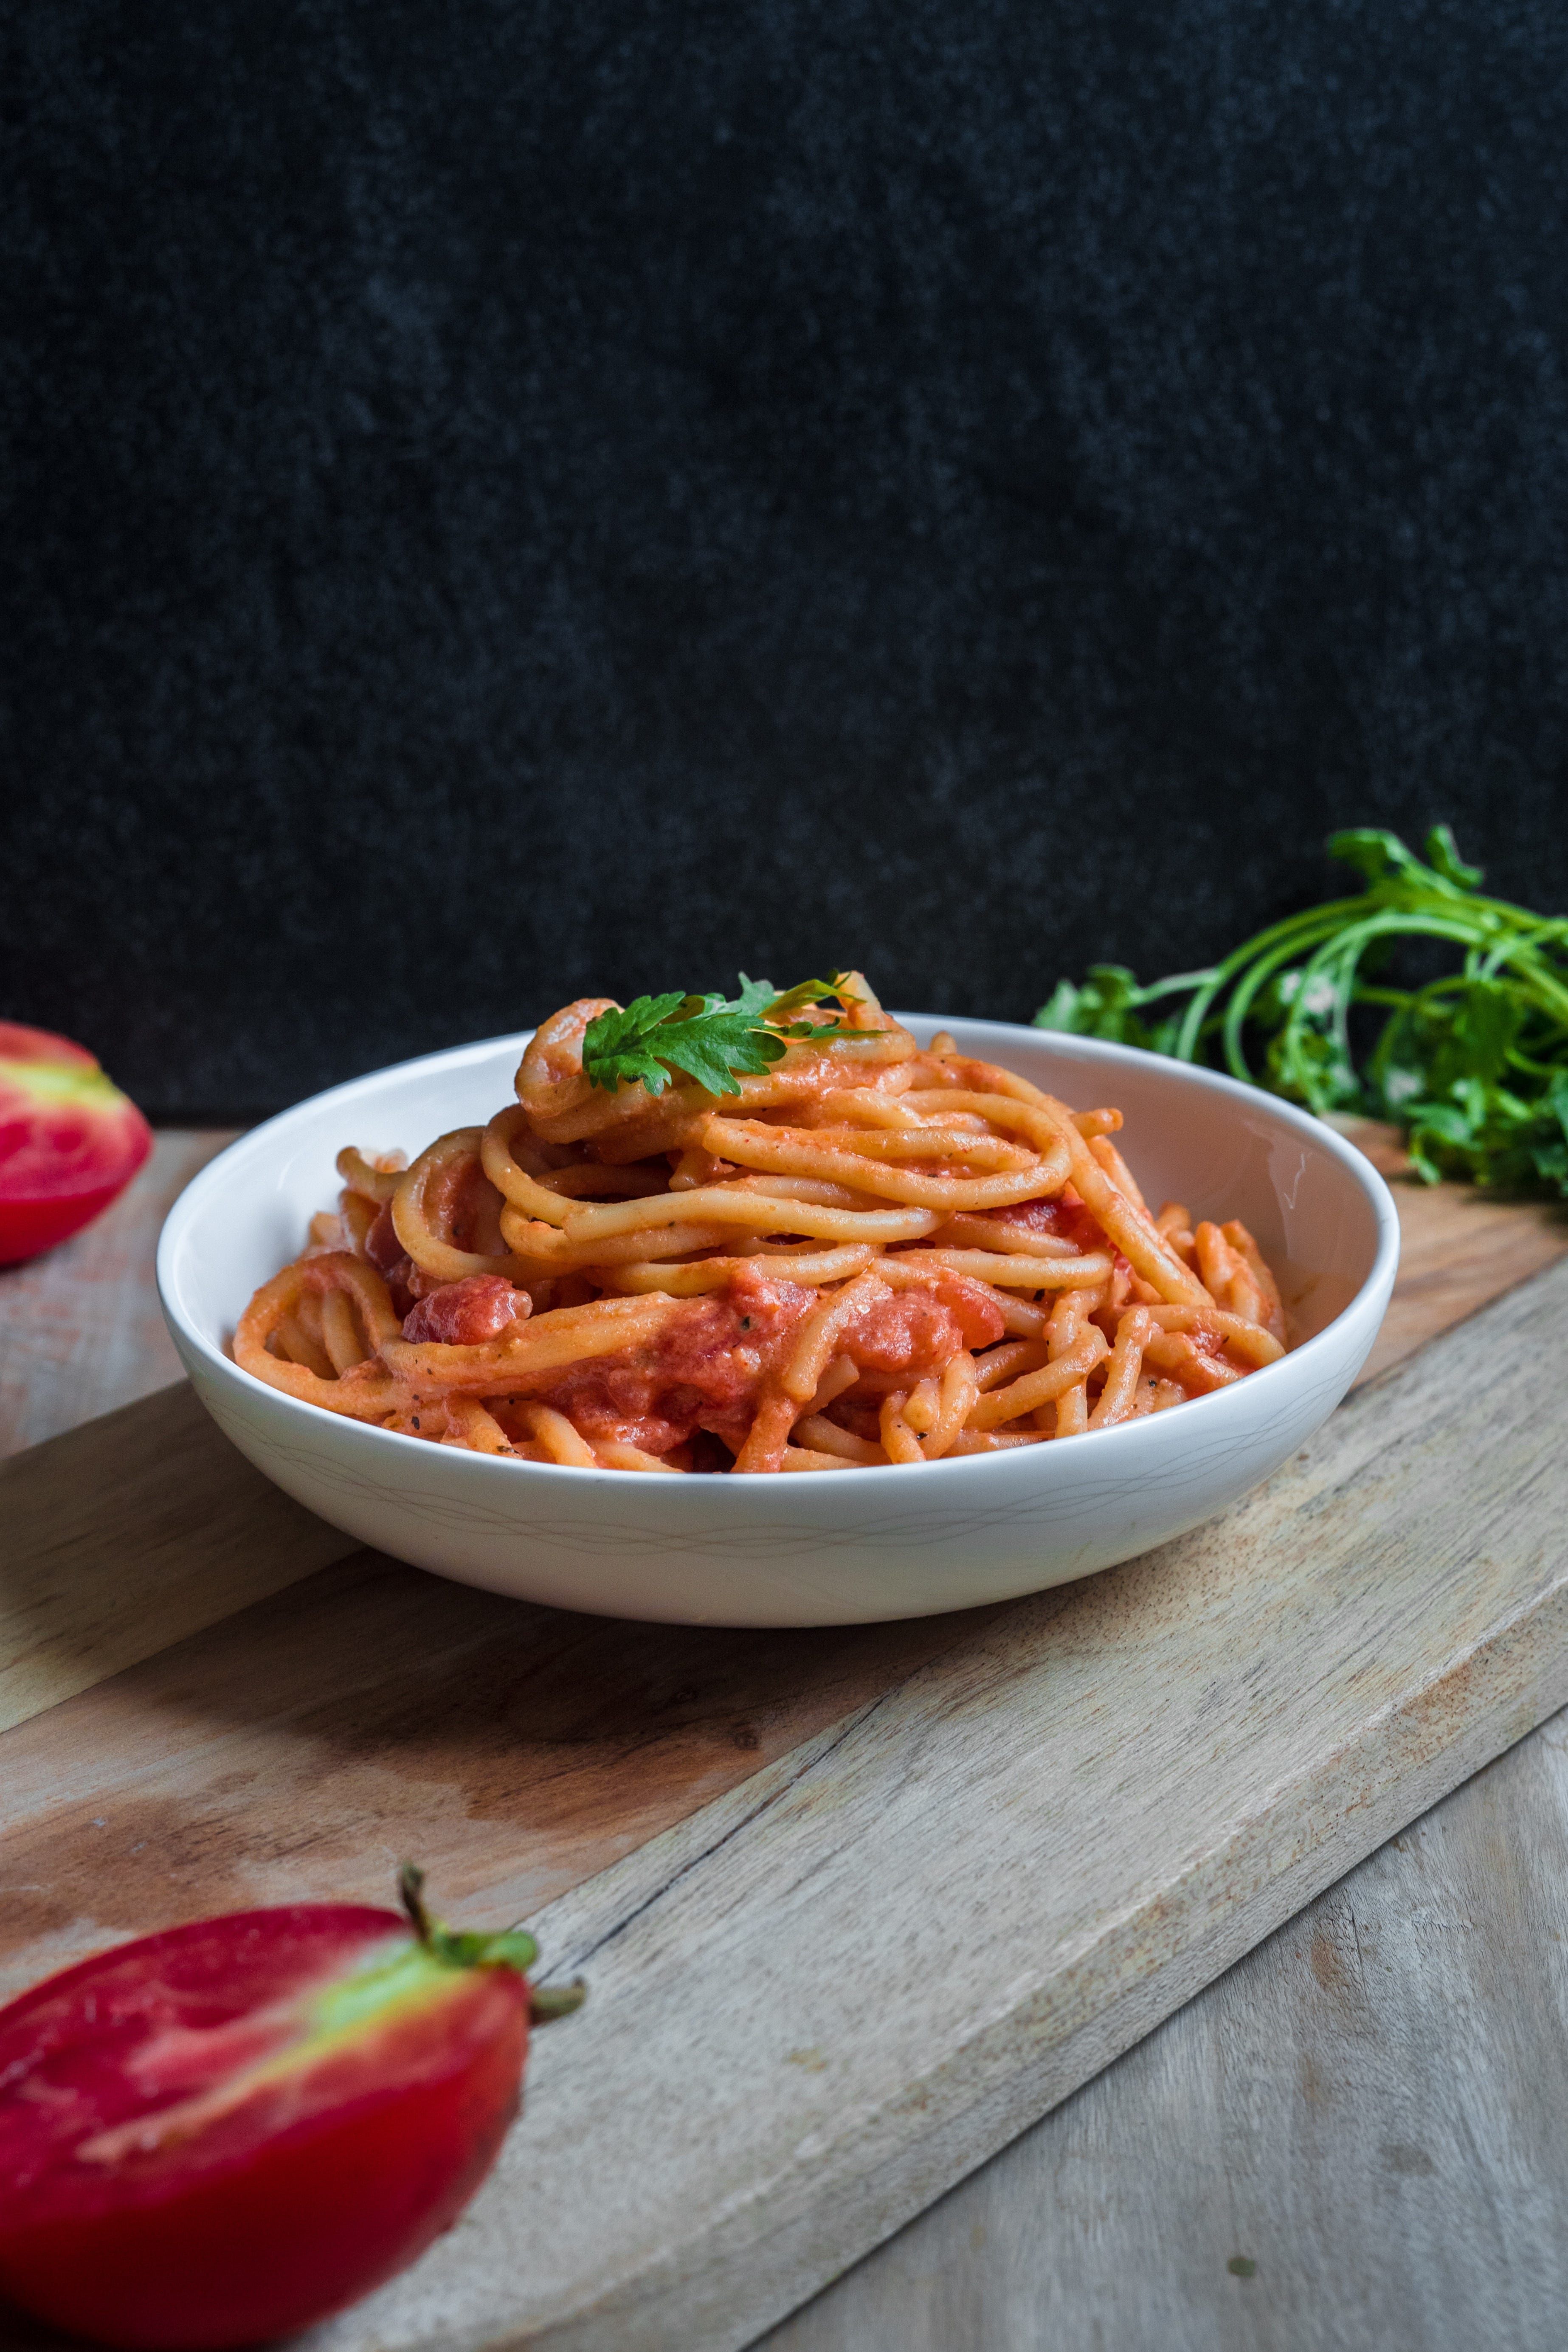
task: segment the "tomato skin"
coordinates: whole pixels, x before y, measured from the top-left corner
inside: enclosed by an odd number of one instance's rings
[[[0,1265],[25,1263],[60,1244],[90,1223],[117,1199],[147,1154],[143,1150],[127,1174],[108,1184],[57,1200],[13,1202],[0,1197]]]
[[[53,1062],[79,1066],[86,1070],[96,1070],[99,1066],[96,1057],[83,1046],[59,1034],[23,1024],[0,1021],[0,1059],[8,1060]]]
[[[271,2141],[244,2166],[191,2184],[149,2207],[127,2206],[13,2233],[0,2225],[0,2284],[14,2301],[41,2318],[103,2344],[157,2352],[224,2352],[305,2326],[365,2294],[417,2258],[456,2219],[489,2170],[517,2108],[527,2034],[521,1996],[510,2024],[438,2086],[416,2085],[361,2105],[294,2138]],[[353,2185],[345,2209],[343,2183]]]
[[[71,2117],[63,2137],[20,2084],[7,2121],[0,2100],[0,2291],[37,2316],[102,2343],[154,2352],[222,2352],[303,2326],[363,2294],[416,2258],[457,2217],[491,2166],[517,2106],[528,2039],[528,1985],[516,1969],[498,1965],[439,1971],[417,1993],[310,2046],[304,2061],[276,2074],[163,2145],[83,2160],[95,2121],[123,2136],[171,2108],[167,2096],[128,2105],[127,2088],[150,2048],[180,2051],[206,2033],[262,2032],[282,1992],[323,1980],[310,1937],[346,1971],[396,1948],[397,1915],[340,1906],[303,1906],[201,1923],[121,1948],[37,1988],[0,2014],[0,2053],[34,2052],[33,2077]],[[284,1960],[268,1981],[268,1937]],[[223,2091],[223,2069],[198,2077]]]
[[[0,1023],[0,1265],[23,1262],[58,1244],[93,1220],[124,1188],[149,1155],[153,1135],[140,1111],[108,1080],[90,1054],[69,1040],[17,1024]]]

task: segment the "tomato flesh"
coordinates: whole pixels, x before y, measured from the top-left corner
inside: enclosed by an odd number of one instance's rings
[[[0,2011],[0,2292],[40,2317],[108,2345],[217,2352],[304,2326],[359,2297],[414,2260],[458,2215],[490,2168],[517,2105],[528,2037],[528,1985],[513,1966],[449,1966],[416,1943],[396,1913],[318,1904],[235,1915],[136,1940],[49,1979]]]
[[[0,1264],[16,1263],[40,1254],[85,1226],[116,1197],[144,1161],[153,1143],[143,1115],[110,1081],[90,1054],[72,1041],[21,1024],[0,1023]]]

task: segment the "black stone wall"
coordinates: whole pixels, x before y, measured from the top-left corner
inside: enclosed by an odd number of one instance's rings
[[[79,1034],[152,1108],[170,1116],[268,1108],[363,1067],[526,1021],[564,999],[863,962],[889,1002],[1018,1018],[1091,959],[1187,967],[1328,886],[1321,839],[1336,824],[1451,821],[1504,892],[1568,903],[1568,13],[1546,0],[50,0],[4,12],[6,520],[0,590],[5,698],[0,1010]]]

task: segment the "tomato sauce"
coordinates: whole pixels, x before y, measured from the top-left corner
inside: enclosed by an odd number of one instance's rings
[[[987,1221],[1010,1227],[1026,1234],[1037,1234],[1069,1242],[1080,1252],[1105,1250],[1112,1247],[1102,1227],[1071,1185],[1068,1184],[1058,1197],[1048,1200],[1034,1200],[985,1211]]]
[[[703,1429],[738,1451],[749,1431],[763,1375],[786,1354],[800,1323],[817,1303],[816,1292],[748,1265],[735,1274],[727,1290],[682,1302],[651,1346],[571,1365],[545,1388],[530,1387],[530,1396],[565,1413],[586,1437],[630,1444],[661,1456]]]
[[[869,1396],[911,1389],[921,1379],[940,1372],[963,1349],[985,1346],[1003,1336],[1002,1313],[979,1287],[956,1276],[939,1276],[931,1286],[890,1292],[873,1301],[841,1337],[837,1351],[848,1355],[861,1371],[857,1391]]]
[[[479,1345],[500,1337],[514,1321],[525,1320],[532,1307],[528,1292],[516,1288],[499,1275],[476,1275],[438,1286],[416,1303],[404,1320],[403,1336],[406,1340],[459,1345]]]

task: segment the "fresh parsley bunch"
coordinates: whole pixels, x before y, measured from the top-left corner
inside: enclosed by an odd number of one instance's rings
[[[821,1040],[847,1027],[843,1020],[808,1021],[793,1018],[811,1005],[836,1000],[847,1011],[853,1001],[843,994],[844,973],[805,982],[784,992],[776,992],[769,980],[752,981],[742,972],[738,998],[726,1002],[719,993],[684,994],[678,992],[636,998],[627,1007],[601,1013],[589,1024],[584,1035],[583,1067],[593,1087],[612,1091],[623,1083],[641,1083],[653,1097],[661,1093],[673,1071],[682,1071],[712,1094],[740,1094],[739,1075],[762,1073],[783,1056],[791,1040]]]
[[[1449,1173],[1502,1191],[1568,1193],[1568,922],[1480,895],[1481,871],[1462,862],[1447,825],[1427,836],[1425,863],[1391,833],[1365,828],[1334,835],[1329,851],[1364,877],[1363,893],[1316,907],[1258,934],[1209,971],[1171,976],[1145,987],[1123,966],[1093,966],[1081,987],[1063,980],[1035,1018],[1037,1026],[1110,1038],[1194,1062],[1210,1062],[1321,1113],[1342,1109],[1384,1117],[1403,1126],[1415,1172],[1432,1183]],[[1402,941],[1419,938],[1450,947],[1460,968],[1415,989],[1385,984],[1386,964]],[[1354,1005],[1373,1007],[1384,1015],[1374,1045],[1357,1069],[1349,1020]],[[1261,1073],[1247,1059],[1248,1034],[1262,1047]]]

